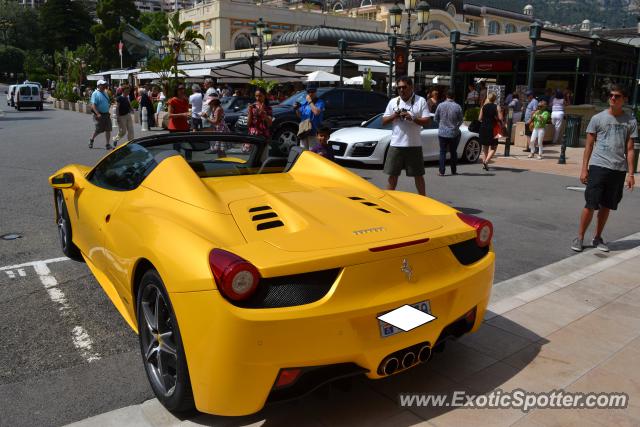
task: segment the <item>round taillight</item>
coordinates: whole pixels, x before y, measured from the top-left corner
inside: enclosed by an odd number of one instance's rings
[[[219,249],[215,249],[210,252],[209,259],[210,265],[219,290],[225,297],[235,301],[240,301],[248,299],[255,293],[260,279],[260,275],[256,267],[242,258],[230,252]]]
[[[493,234],[493,226],[491,222],[485,219],[474,216],[461,213],[457,213],[458,216],[462,221],[476,229],[476,242],[479,247],[484,247],[490,244]]]

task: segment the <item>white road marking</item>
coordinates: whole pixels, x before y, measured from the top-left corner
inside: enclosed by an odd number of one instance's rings
[[[47,262],[57,262],[66,260],[69,258],[57,258],[57,259],[45,261],[38,261],[31,263],[41,282],[48,294],[51,300],[56,303],[63,316],[67,316],[71,310],[63,291],[57,287],[58,283],[48,267]],[[72,333],[72,340],[74,345],[78,350],[83,358],[88,362],[92,362],[100,359],[100,355],[93,350],[93,343],[90,337],[86,331],[82,326],[74,326]]]
[[[6,273],[9,277],[11,279],[15,278],[16,276],[14,272],[10,270],[8,270],[4,272],[6,272]]]
[[[26,273],[24,269],[20,268],[19,270],[18,268],[18,272],[21,277],[26,277]]]
[[[46,260],[34,261],[16,265],[12,265],[8,266],[0,267],[0,271],[3,271],[16,269],[26,267],[31,267],[37,264],[43,263],[46,264],[55,263],[69,260],[69,258],[65,257],[61,257],[57,258],[54,258]]]

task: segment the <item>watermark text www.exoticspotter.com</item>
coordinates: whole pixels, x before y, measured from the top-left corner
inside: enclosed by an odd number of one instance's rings
[[[519,409],[524,412],[536,409],[621,409],[628,407],[629,397],[627,393],[568,392],[561,390],[555,390],[540,393],[528,392],[522,389],[516,389],[508,393],[499,388],[489,393],[476,395],[461,391],[443,394],[427,393],[400,393],[399,402],[402,407],[460,407],[480,409],[494,408],[505,409]]]

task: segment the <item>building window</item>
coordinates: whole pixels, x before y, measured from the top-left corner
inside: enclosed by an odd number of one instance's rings
[[[492,21],[489,23],[488,30],[488,34],[491,35],[495,35],[500,33],[500,24],[496,21]]]
[[[211,49],[212,47],[212,37],[211,33],[207,33],[205,37],[205,45],[207,49]]]
[[[360,4],[360,7],[365,7],[372,6],[372,0],[362,0]]]
[[[343,5],[339,2],[333,6],[333,11],[336,12],[342,12],[344,10]]]
[[[505,27],[505,32],[506,34],[513,33],[517,32],[517,31],[516,27],[512,24],[506,24]]]
[[[469,30],[468,30],[470,34],[478,34],[478,21],[476,20],[468,20],[467,23],[469,23]]]
[[[243,49],[247,49],[251,48],[251,42],[247,34],[244,33],[237,36],[234,43],[234,49],[238,50]]]

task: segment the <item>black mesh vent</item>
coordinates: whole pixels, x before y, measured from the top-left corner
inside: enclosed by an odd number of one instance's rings
[[[376,208],[380,211],[386,213],[391,213],[390,211],[383,208]]]
[[[461,264],[466,265],[470,265],[486,256],[489,250],[489,246],[481,247],[478,246],[475,239],[472,239],[451,245],[449,247],[454,255]]]
[[[269,213],[264,213],[256,215],[255,214],[252,218],[253,221],[263,220],[264,219],[273,218],[277,217],[277,214],[274,212],[267,212]]]
[[[272,208],[269,206],[257,206],[259,207],[254,207],[249,209],[249,212],[255,212],[267,210],[269,210]]]
[[[331,147],[333,151],[334,156],[343,156],[348,146],[348,144],[340,142],[330,141],[328,143]]]
[[[365,147],[355,146],[351,154],[352,157],[370,157],[373,153],[376,147],[374,146],[369,147]]]
[[[372,202],[360,202],[363,204],[367,206],[376,206],[378,205]]]
[[[363,198],[355,196],[350,196],[352,197],[348,197],[349,199],[354,200],[364,200]]]
[[[257,230],[259,231],[272,228],[280,227],[284,225],[282,221],[278,220],[274,220],[276,221],[270,221],[262,223],[257,224]]]
[[[259,284],[257,292],[248,301],[238,302],[234,302],[235,305],[246,308],[272,308],[296,306],[307,304],[317,301],[327,294],[339,274],[340,268],[333,269],[301,274],[262,279]]]

